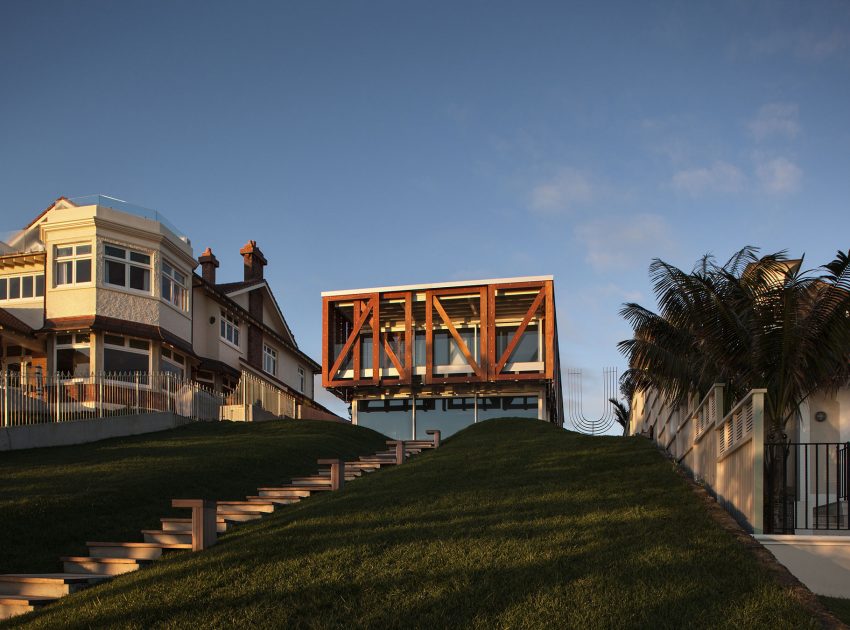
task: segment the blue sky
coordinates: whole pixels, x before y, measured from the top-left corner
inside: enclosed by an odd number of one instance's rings
[[[198,254],[210,245],[221,261],[220,278],[234,281],[242,273],[237,249],[253,237],[271,261],[267,272],[303,350],[320,356],[320,291],[390,284],[554,273],[563,365],[585,369],[587,416],[601,414],[601,367],[623,364],[614,344],[630,333],[616,312],[626,299],[653,305],[645,270],[654,255],[688,267],[705,251],[724,257],[745,244],[806,254],[810,267],[827,261],[850,242],[850,6],[845,2],[327,2],[80,2],[3,2],[0,16],[0,231],[17,228],[57,197],[104,193],[157,209],[190,234]]]

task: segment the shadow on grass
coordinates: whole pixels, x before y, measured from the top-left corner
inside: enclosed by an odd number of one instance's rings
[[[761,627],[805,627],[810,620],[734,541],[707,518],[697,500],[652,448],[638,440],[586,438],[527,421],[491,421],[460,433],[441,448],[400,467],[364,476],[337,494],[328,493],[287,508],[265,520],[228,533],[215,548],[200,554],[181,554],[103,586],[73,596],[26,620],[42,626],[150,626],[383,627]]]

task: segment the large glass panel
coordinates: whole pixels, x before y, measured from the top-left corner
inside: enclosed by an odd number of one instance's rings
[[[357,422],[359,426],[365,426],[381,433],[392,439],[410,440],[412,433],[412,414],[411,401],[407,399],[396,399],[394,400],[382,400],[358,401],[357,414]]]
[[[361,370],[370,369],[373,367],[373,354],[372,335],[363,335],[361,338],[361,353],[360,364]]]
[[[21,296],[20,292],[21,288],[21,278],[9,278],[9,299],[19,299]]]
[[[106,283],[124,287],[126,284],[125,276],[126,268],[125,264],[111,261],[106,261]]]
[[[414,365],[418,367],[424,367],[426,364],[426,337],[425,332],[415,332],[414,357]]]
[[[64,375],[70,375],[76,377],[85,377],[89,376],[90,368],[90,348],[59,348],[56,352],[56,371]]]
[[[79,283],[91,282],[91,260],[89,259],[76,260],[76,271],[77,277],[75,282]]]
[[[8,299],[7,298],[7,279],[3,278],[1,279],[0,280],[0,300]]]
[[[148,372],[150,364],[149,355],[135,352],[130,352],[113,348],[106,347],[104,350],[104,372],[121,373]]]
[[[469,397],[465,398],[444,398],[416,399],[416,439],[431,439],[425,432],[430,429],[436,429],[441,431],[441,437],[445,438],[474,423],[474,411],[475,403],[474,398]]]
[[[515,396],[513,397],[481,397],[478,401],[478,421],[503,417],[538,418],[538,396]]]
[[[539,350],[538,327],[535,325],[529,325],[525,330],[507,363],[520,362],[536,362],[541,360],[539,357]],[[497,330],[497,351],[500,359],[507,348],[516,331],[516,328],[506,328],[502,327]]]
[[[34,291],[34,279],[32,276],[22,277],[22,298],[32,298]]]
[[[150,270],[132,266],[130,268],[130,288],[142,291],[150,291]]]

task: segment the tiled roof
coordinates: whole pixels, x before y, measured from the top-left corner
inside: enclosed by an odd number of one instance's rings
[[[33,334],[33,329],[27,324],[3,308],[0,308],[0,329],[6,328],[17,332],[29,335]]]
[[[229,293],[254,286],[258,286],[264,284],[266,280],[260,279],[256,280],[216,284],[215,288],[225,293]]]

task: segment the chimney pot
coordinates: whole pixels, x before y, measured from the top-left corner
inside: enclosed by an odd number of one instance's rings
[[[198,259],[202,269],[202,276],[205,281],[213,285],[216,283],[216,270],[219,266],[219,262],[216,258],[211,249],[208,246],[206,249]]]
[[[249,240],[246,244],[240,251],[244,261],[244,281],[262,280],[264,275],[263,267],[267,264],[267,260],[257,245],[256,240]]]

